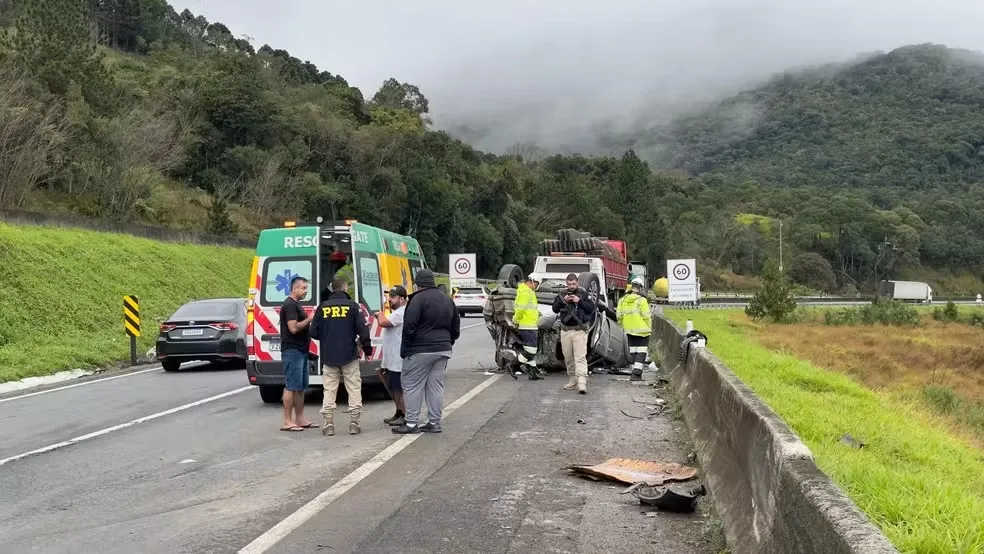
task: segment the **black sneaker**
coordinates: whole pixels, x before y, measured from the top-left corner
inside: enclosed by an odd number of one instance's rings
[[[392,432],[396,434],[418,434],[421,430],[419,426],[415,425],[411,427],[405,424],[396,427],[392,427]]]
[[[421,425],[418,431],[428,433],[441,433],[442,429],[440,424],[434,424],[429,422],[422,426]]]
[[[642,381],[643,379],[642,374],[637,374],[633,373],[630,377],[630,381]]]

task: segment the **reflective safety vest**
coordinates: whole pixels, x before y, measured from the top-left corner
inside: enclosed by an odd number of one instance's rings
[[[514,311],[513,322],[516,323],[520,330],[537,330],[537,324],[540,316],[537,301],[536,295],[533,289],[524,282],[519,284],[514,303]]]
[[[628,335],[648,337],[651,333],[650,324],[650,309],[646,298],[634,292],[631,292],[623,297],[619,302],[617,308],[617,319],[619,324]]]

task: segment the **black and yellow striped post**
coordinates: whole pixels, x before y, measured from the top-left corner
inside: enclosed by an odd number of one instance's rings
[[[138,297],[133,295],[128,295],[123,297],[123,304],[124,324],[125,332],[130,338],[131,365],[136,365],[137,361],[136,338],[140,336],[140,328],[139,305]]]

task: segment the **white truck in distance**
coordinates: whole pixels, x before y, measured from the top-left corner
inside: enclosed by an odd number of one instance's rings
[[[882,282],[882,294],[893,299],[916,302],[932,303],[933,290],[927,283],[911,281],[898,281],[890,280]]]

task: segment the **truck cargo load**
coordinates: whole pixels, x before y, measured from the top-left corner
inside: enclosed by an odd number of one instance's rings
[[[604,286],[606,298],[612,303],[622,295],[628,283],[628,262],[626,257],[627,247],[624,241],[592,236],[590,233],[573,229],[561,229],[555,234],[555,238],[542,241],[539,247],[539,255],[544,256],[550,256],[556,253],[582,253],[586,257],[600,258],[604,269],[604,275],[599,275],[599,280]]]

